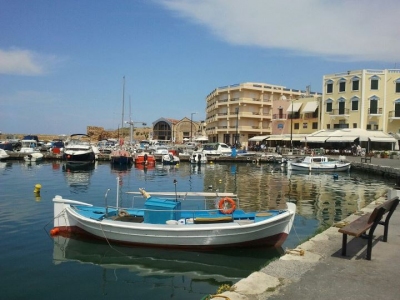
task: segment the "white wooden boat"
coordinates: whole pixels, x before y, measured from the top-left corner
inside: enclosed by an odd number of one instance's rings
[[[292,203],[287,203],[287,208],[257,212],[247,212],[235,207],[240,205],[238,198],[233,193],[219,193],[173,192],[169,193],[159,192],[148,193],[143,190],[139,192],[127,192],[133,195],[135,206],[122,209],[118,207],[118,196],[116,207],[110,207],[106,203],[105,207],[94,206],[88,203],[67,199],[57,196],[53,199],[54,205],[54,227],[51,231],[51,235],[55,236],[63,233],[76,232],[116,243],[169,248],[175,248],[210,249],[232,247],[281,246],[290,232],[295,217],[296,205]],[[143,201],[140,205],[138,198]],[[200,203],[198,197],[202,198]],[[200,206],[204,208],[199,210]]]
[[[348,171],[351,167],[351,163],[349,162],[338,160],[329,160],[329,158],[325,156],[306,156],[303,160],[295,161],[289,160],[286,162],[288,170],[301,171],[332,171],[336,172],[343,171]]]
[[[28,162],[37,162],[42,160],[43,158],[43,154],[39,152],[31,152],[33,153],[28,153],[28,154],[24,156],[24,160]]]

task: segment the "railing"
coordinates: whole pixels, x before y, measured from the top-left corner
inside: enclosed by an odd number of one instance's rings
[[[332,109],[332,111],[328,114],[333,115],[349,115],[349,109]]]
[[[368,114],[382,114],[382,108],[377,108],[373,109],[369,108],[368,110]]]
[[[389,118],[400,118],[400,111],[390,111],[389,114]]]

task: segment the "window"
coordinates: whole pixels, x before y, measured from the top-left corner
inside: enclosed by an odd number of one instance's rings
[[[357,123],[353,123],[353,128],[358,128],[357,125]]]
[[[332,102],[334,102],[330,99],[329,98],[326,102],[326,112],[332,112]]]
[[[346,107],[345,98],[342,97],[338,99],[339,110],[339,114],[341,115],[345,114],[346,110]]]
[[[358,111],[359,99],[357,96],[353,97],[351,100],[351,105],[352,103],[351,107],[352,111]]]
[[[400,93],[400,78],[396,80],[395,83],[395,93]]]
[[[339,81],[339,92],[345,92],[346,86],[346,80],[343,78],[342,77]]]
[[[359,89],[359,83],[360,81],[358,76],[356,76],[352,78],[352,91],[358,91]]]
[[[370,106],[369,111],[370,114],[378,114],[378,102],[379,98],[376,96],[371,96],[373,97],[369,98],[370,102]]]
[[[327,124],[327,129],[330,129],[330,124]]]
[[[308,123],[303,123],[303,129],[307,129],[308,125]]]
[[[328,94],[333,92],[333,82],[332,80],[328,80],[326,83],[326,93],[328,93]]]
[[[371,79],[371,90],[378,90],[379,86],[379,79],[381,79],[377,76],[372,76]]]
[[[312,125],[312,129],[318,129],[318,122],[313,122]]]
[[[299,128],[299,123],[294,123],[294,129],[298,130]]]

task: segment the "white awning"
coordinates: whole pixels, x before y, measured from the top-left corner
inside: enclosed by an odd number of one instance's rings
[[[353,141],[359,137],[341,136],[332,136],[334,137],[330,137],[325,141],[328,142],[355,142]]]
[[[318,107],[318,103],[316,101],[312,101],[307,103],[306,104],[303,110],[301,111],[304,113],[311,113],[315,112]]]
[[[281,141],[286,137],[284,136],[279,135],[277,136],[270,136],[268,139],[268,141]]]
[[[395,143],[398,141],[395,138],[391,137],[369,137],[370,141],[373,142],[382,142]]]
[[[288,113],[291,113],[292,111],[294,112],[298,112],[302,104],[303,103],[296,102],[295,103],[291,103],[288,109],[287,110]],[[292,108],[293,105],[293,110]]]
[[[261,141],[270,137],[270,135],[266,135],[264,136],[255,136],[249,139],[248,141]]]
[[[325,141],[328,137],[324,136],[326,137],[320,137],[308,136],[304,138],[304,142],[311,143],[324,143]]]

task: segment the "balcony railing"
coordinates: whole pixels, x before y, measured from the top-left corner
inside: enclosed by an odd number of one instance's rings
[[[369,108],[368,110],[368,114],[370,115],[372,114],[377,115],[377,114],[381,115],[382,113],[382,108],[377,108],[373,109]]]
[[[332,109],[331,113],[330,111],[329,114],[332,115],[349,115],[349,109]]]
[[[389,118],[399,118],[400,120],[400,111],[389,111]]]

